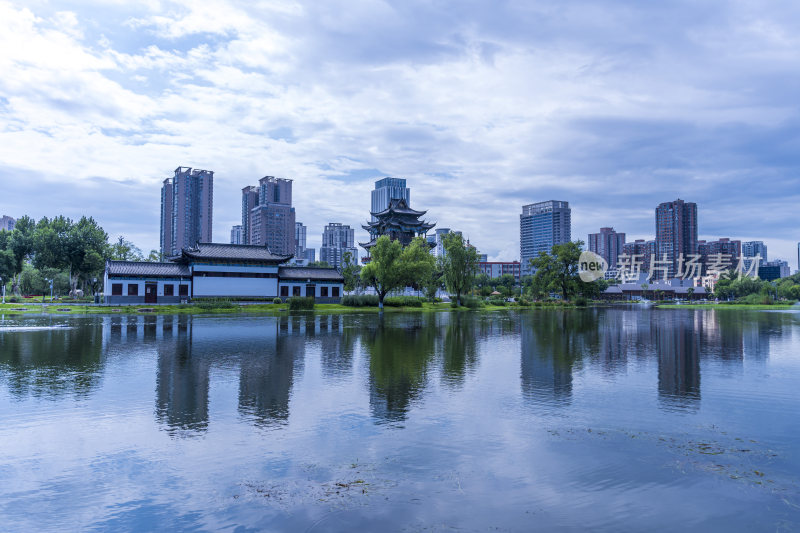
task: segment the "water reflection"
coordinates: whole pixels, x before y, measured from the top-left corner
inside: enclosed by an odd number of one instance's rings
[[[391,422],[400,422],[405,420],[411,403],[420,398],[426,385],[428,368],[433,357],[437,332],[434,315],[429,314],[414,316],[388,316],[380,321],[376,327],[362,330],[362,342],[369,357],[369,383],[370,391],[369,400],[371,413],[378,421]]]
[[[105,362],[102,340],[102,320],[82,320],[77,323],[51,318],[39,321],[33,325],[23,318],[19,320],[15,317],[4,317],[0,322],[0,374],[12,397],[20,400],[27,396],[56,399],[65,396],[72,396],[77,398],[88,397],[101,383]],[[14,329],[31,327],[40,329],[18,330]]]
[[[656,345],[658,361],[658,389],[659,397],[665,408],[696,408],[700,398],[700,356],[701,342],[704,336],[712,334],[713,326],[706,321],[702,313],[687,314],[681,313],[673,313],[660,316],[660,320],[651,322],[652,335]]]

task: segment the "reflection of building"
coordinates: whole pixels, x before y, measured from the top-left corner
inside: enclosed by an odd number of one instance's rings
[[[178,167],[174,173],[174,177],[164,180],[161,195],[161,252],[164,257],[175,256],[183,247],[191,247],[200,242],[212,242],[213,206],[213,171],[194,169],[187,167]]]
[[[408,246],[416,236],[425,237],[428,231],[436,225],[419,219],[427,212],[412,210],[405,199],[392,199],[385,210],[371,213],[374,220],[362,226],[365,230],[369,231],[371,240],[367,243],[360,243],[368,252],[380,236],[387,235],[393,240],[398,240],[402,246]]]
[[[167,425],[170,430],[203,430],[207,428],[209,407],[209,379],[210,361],[203,352],[195,353],[192,344],[192,319],[186,316],[179,316],[170,320],[169,330],[164,323],[163,339],[157,344],[158,360],[156,383],[156,415],[159,421]]]
[[[571,400],[572,392],[572,365],[575,358],[583,355],[574,351],[581,349],[577,346],[571,346],[569,339],[573,337],[573,333],[561,330],[561,326],[565,324],[558,319],[559,315],[548,314],[540,320],[523,320],[521,334],[521,370],[520,374],[522,391],[525,397],[537,403],[558,403]]]
[[[679,408],[693,406],[700,398],[700,366],[699,362],[701,339],[705,334],[702,329],[703,324],[693,322],[693,316],[702,321],[702,314],[675,314],[669,317],[664,316],[658,321],[652,323],[658,358],[658,384],[659,398]]]
[[[551,253],[553,245],[568,243],[571,239],[571,210],[568,202],[551,200],[522,206],[520,218],[520,255],[522,266],[522,274],[531,274],[530,260],[538,257],[540,252]]]

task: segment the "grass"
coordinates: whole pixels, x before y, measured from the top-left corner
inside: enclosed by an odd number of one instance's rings
[[[727,309],[750,310],[788,310],[793,308],[793,304],[757,304],[727,303],[707,303],[705,304],[660,304],[656,307],[660,309]]]

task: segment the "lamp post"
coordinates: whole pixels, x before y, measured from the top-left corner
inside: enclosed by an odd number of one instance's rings
[[[52,301],[52,279],[46,278],[44,280],[50,283],[51,291],[51,303]],[[44,305],[45,301],[45,291],[43,291],[42,302]]]
[[[0,277],[0,285],[2,285],[2,304],[5,304],[5,286],[6,282],[5,282],[4,278]]]

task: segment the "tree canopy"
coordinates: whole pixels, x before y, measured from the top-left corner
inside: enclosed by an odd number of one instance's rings
[[[474,285],[477,272],[477,264],[479,260],[477,250],[473,247],[466,245],[461,234],[455,233],[448,233],[443,239],[444,256],[441,261],[444,283],[448,291],[456,295],[456,304],[461,306],[461,296],[469,292]]]
[[[364,284],[375,288],[379,301],[379,308],[383,310],[383,302],[385,297],[389,292],[426,279],[434,268],[435,260],[430,254],[427,244],[423,238],[417,237],[404,249],[398,240],[392,240],[385,235],[378,238],[375,245],[370,250],[371,260],[361,270],[361,278]]]

